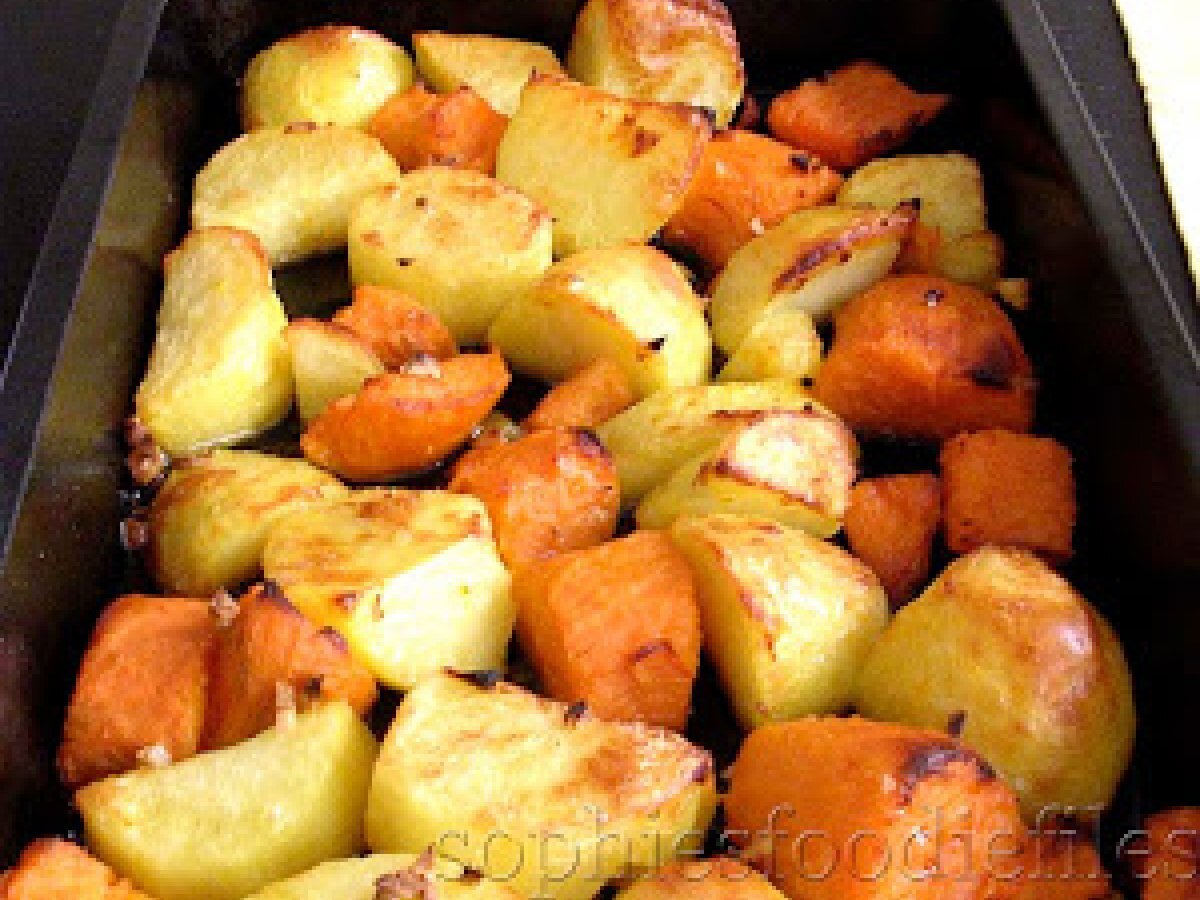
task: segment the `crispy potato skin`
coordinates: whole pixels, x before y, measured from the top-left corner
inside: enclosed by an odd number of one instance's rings
[[[564,554],[546,563],[518,570],[513,589],[518,608],[518,634],[552,697],[569,703],[584,702],[589,712],[605,720],[638,721],[682,731],[688,716],[692,688],[699,662],[701,635],[695,590],[687,561],[663,532],[641,531],[599,546]]]
[[[933,543],[941,518],[942,489],[938,477],[928,473],[895,475],[862,480],[851,489],[845,519],[845,530],[851,551],[875,572],[887,592],[892,608],[897,608],[912,597],[929,575]]]
[[[891,276],[848,303],[835,319],[835,339],[813,385],[814,396],[859,431],[938,441],[963,431],[994,427],[1027,432],[1032,422],[1035,390],[1032,366],[1010,320],[992,300],[977,290],[932,276]]]
[[[477,91],[491,107],[503,116],[511,116],[517,109],[523,89],[534,72],[550,75],[566,75],[564,69],[552,50],[542,44],[488,35],[451,34],[440,32],[416,32],[412,37],[415,57],[421,77],[436,91],[446,94],[466,85]]]
[[[631,406],[636,400],[633,384],[618,364],[603,356],[553,387],[541,400],[523,425],[530,430],[559,427],[594,428]]]
[[[458,348],[453,335],[437,315],[406,293],[393,289],[363,285],[355,288],[352,303],[335,314],[332,321],[349,329],[369,344],[386,368],[399,369],[422,355],[443,361],[457,354]]]
[[[1200,876],[1200,814],[1200,808],[1186,807],[1162,811],[1149,817],[1144,825],[1148,834],[1135,859],[1135,876],[1141,887],[1141,900],[1195,900],[1197,893],[1197,880]]]
[[[734,858],[728,857],[717,857],[709,859],[681,861],[669,864],[650,876],[642,878],[617,896],[622,900],[676,900],[685,896],[697,900],[784,900],[784,895],[771,885],[765,877]]]
[[[496,112],[470,87],[463,86],[448,94],[434,95],[417,85],[390,98],[371,119],[368,129],[394,157],[401,168],[406,171],[430,165],[438,165],[472,170],[491,175],[495,170],[497,148],[508,123],[507,118]]]
[[[101,615],[83,660],[66,716],[63,740],[58,753],[58,768],[64,784],[72,788],[137,767],[139,751],[160,744],[175,761],[196,754],[205,720],[210,669],[217,630],[207,601],[130,595],[114,601]]]
[[[13,869],[0,874],[0,900],[152,900],[76,844],[58,838],[44,838],[27,845]]]

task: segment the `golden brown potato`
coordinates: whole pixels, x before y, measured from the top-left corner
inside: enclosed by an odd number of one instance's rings
[[[317,416],[331,403],[339,398],[357,393],[368,379],[384,373],[385,367],[368,344],[349,329],[333,323],[312,319],[297,319],[289,323],[284,333],[291,355],[297,409],[302,421],[309,422]]]
[[[453,34],[438,32],[417,32],[411,36],[419,74],[437,92],[448,93],[466,85],[475,90],[494,110],[505,116],[512,116],[519,104],[522,90],[533,74],[562,75],[566,73],[552,50],[542,44],[488,35]]]
[[[762,316],[749,332],[718,374],[716,381],[728,382],[785,379],[801,380],[812,378],[820,367],[824,347],[811,315],[800,309],[781,309],[768,316]]]

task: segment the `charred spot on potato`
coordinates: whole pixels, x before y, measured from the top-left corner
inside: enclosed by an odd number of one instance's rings
[[[658,640],[644,644],[637,649],[633,656],[633,662],[636,664],[658,653],[671,651],[671,644],[666,640]]]
[[[667,336],[660,336],[650,340],[646,344],[647,349],[652,353],[656,353],[660,352],[667,342]]]
[[[792,166],[805,173],[810,172],[815,166],[815,162],[811,156],[802,152],[797,152],[790,155],[789,162]]]
[[[583,701],[577,701],[569,705],[564,712],[564,722],[569,725],[574,725],[589,715],[589,708],[587,703]]]
[[[494,688],[504,680],[504,673],[498,670],[482,670],[476,671],[458,670],[451,668],[445,668],[445,673],[477,688],[485,690],[490,690]]]
[[[396,265],[403,267],[407,267],[413,265],[414,261],[412,258],[406,257],[397,257],[395,260]]]
[[[382,247],[384,243],[382,236],[378,231],[372,230],[363,233],[361,237],[362,240],[365,244],[376,247]]]
[[[986,346],[979,361],[968,369],[967,374],[973,383],[979,387],[1005,390],[1012,387],[1013,380],[1017,373],[1017,361],[1009,344],[1002,340],[994,340]]]
[[[910,804],[920,782],[930,777],[944,773],[952,763],[962,763],[972,768],[981,783],[996,779],[996,773],[988,763],[973,751],[958,743],[923,743],[913,748],[901,768],[901,800],[904,805]]]
[[[639,126],[634,130],[632,155],[636,158],[641,156],[653,149],[661,140],[661,136],[657,133]]]
[[[967,714],[965,710],[959,710],[951,714],[947,722],[946,732],[953,738],[960,738],[964,731],[967,718]]]
[[[938,288],[931,288],[925,292],[924,297],[927,306],[934,307],[938,305],[945,297],[945,292]]]
[[[311,133],[315,131],[320,127],[314,122],[296,122],[288,124],[284,128],[285,134],[302,134]]]

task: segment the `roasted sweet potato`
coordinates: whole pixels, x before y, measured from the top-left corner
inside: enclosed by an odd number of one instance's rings
[[[826,76],[809,80],[792,90],[780,95],[772,102],[768,114],[768,126],[774,136],[799,149],[814,153],[825,162],[839,169],[851,169],[898,146],[906,140],[916,128],[932,119],[949,101],[945,94],[918,94],[898,80],[890,71],[870,61],[860,61],[848,65]]]
[[[965,554],[986,545],[1017,546],[1034,552],[1053,562],[1062,563],[1071,557],[1076,505],[1071,453],[1068,449],[1053,439],[999,430],[992,430],[959,435],[943,444],[940,460],[945,488],[946,541],[952,552]]]
[[[934,276],[909,275],[889,277],[844,306],[836,318],[834,342],[814,382],[813,395],[859,431],[938,441],[963,431],[994,427],[1027,432],[1031,425],[1036,387],[1032,367],[1014,327],[997,304],[978,290]]]
[[[78,845],[62,839],[40,839],[26,847],[16,865],[0,875],[0,900],[152,900]]]
[[[680,900],[685,897],[691,900],[785,900],[785,896],[772,886],[764,876],[731,857],[717,857],[710,859],[696,859],[671,863],[654,873],[640,879],[618,896],[619,900]]]
[[[662,531],[639,531],[616,541],[559,556],[548,562],[519,570],[514,580],[514,595],[518,608],[518,634],[552,698],[586,704],[587,710],[605,720],[638,721],[682,730],[688,716],[692,686],[698,666],[701,638],[695,586],[686,560]]]
[[[63,741],[58,754],[58,768],[64,784],[74,787],[135,768],[148,752],[177,761],[196,754],[204,724],[211,657],[217,628],[207,601],[131,595],[115,600],[100,617],[81,666],[67,713]]]
[[[310,424],[300,442],[308,460],[351,481],[383,480],[428,468],[464,441],[499,400],[511,379],[501,356],[494,354],[472,354],[454,357],[421,372],[391,373],[369,380],[357,395],[338,399]]]
[[[529,430],[559,427],[593,428],[607,421],[633,404],[636,398],[633,386],[621,367],[609,358],[601,357],[551,389],[542,399],[524,423]]]
[[[295,608],[272,583],[247,593],[233,622],[218,636],[203,740],[204,750],[219,749],[256,735],[275,724],[282,693],[289,693],[299,711],[316,702],[343,700],[361,714],[371,707],[376,695],[375,680],[365,668],[351,658],[345,639],[332,629],[318,627]]]
[[[388,369],[401,368],[420,356],[447,359],[457,354],[458,348],[453,335],[437,315],[403,291],[375,286],[358,286],[354,291],[352,303],[337,312],[332,319],[335,323],[347,328],[367,343]]]
[[[843,182],[840,175],[820,161],[781,142],[749,131],[731,130],[717,134],[705,148],[700,165],[684,197],[683,204],[667,224],[664,235],[669,244],[690,249],[715,269],[722,267],[737,249],[796,210],[829,202]]]
[[[1192,807],[1167,810],[1148,817],[1145,826],[1146,838],[1128,852],[1133,860],[1134,874],[1140,885],[1142,900],[1196,900],[1200,895],[1200,808]]]
[[[447,94],[432,94],[419,84],[391,97],[372,117],[368,129],[394,157],[401,168],[406,171],[431,165],[470,169],[489,175],[495,172],[497,146],[507,126],[507,118],[498,113],[471,88],[464,85]]]
[[[851,551],[874,571],[885,588],[893,609],[910,599],[928,577],[933,542],[941,517],[941,486],[936,475],[924,473],[898,475],[862,480],[852,488],[844,525]]]
[[[1011,875],[1011,892],[999,895],[1014,900],[1113,900],[1117,895],[1110,892],[1110,879],[1102,864],[1090,834],[1075,822],[1047,819],[1025,835],[1019,854],[1012,860],[997,864],[998,876]]]
[[[495,442],[475,447],[457,463],[449,489],[478,497],[488,508],[501,558],[512,571],[563,552],[590,546],[612,537],[619,510],[619,484],[615,463],[594,434],[582,429],[556,428],[538,431],[511,443]]]

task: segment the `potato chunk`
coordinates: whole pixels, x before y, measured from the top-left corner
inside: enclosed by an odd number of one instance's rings
[[[519,105],[522,90],[533,74],[560,75],[565,73],[554,52],[544,45],[532,42],[488,35],[454,34],[430,31],[413,33],[412,40],[418,70],[422,78],[438,92],[447,93],[465,85],[471,87],[499,113],[511,117]]]
[[[710,369],[711,345],[701,303],[680,268],[656,248],[627,244],[582,251],[554,265],[533,288],[510,304],[499,314],[489,333],[490,340],[516,369],[552,382],[568,377],[596,360],[606,356],[619,364],[641,398],[659,389],[698,384],[706,380]]]
[[[269,536],[263,555],[265,573],[304,614],[320,624],[333,627],[346,638],[352,654],[381,681],[393,687],[408,688],[422,675],[448,667],[469,670],[501,667],[515,617],[508,574],[498,556],[485,506],[477,499],[438,491],[367,490],[281,518]]]
[[[408,854],[376,854],[365,857],[325,862],[306,872],[276,883],[255,894],[246,900],[382,900],[398,900],[402,897],[413,896],[412,891],[425,884],[436,897],[448,900],[520,900],[519,896],[504,884],[486,879],[477,879],[464,872],[463,867],[448,860]],[[401,883],[395,893],[387,893],[388,876],[398,876]]]
[[[368,344],[349,329],[333,323],[310,319],[297,319],[289,323],[284,333],[291,355],[297,408],[302,421],[310,422],[335,400],[357,393],[368,379],[385,373],[384,365]]]
[[[382,35],[362,28],[343,25],[327,25],[287,36],[258,53],[248,65],[242,84],[241,109],[245,130],[303,122],[363,127],[389,97],[413,84],[413,64],[405,50]]]
[[[319,500],[343,494],[346,490],[335,478],[301,460],[286,459],[250,451],[219,450],[207,455],[188,459],[176,464],[152,503],[149,514],[148,567],[158,583],[169,592],[205,597],[222,588],[234,589],[260,572],[262,549],[270,526],[280,515]]]
[[[741,722],[748,728],[814,714],[838,712],[849,704],[857,675],[871,646],[888,621],[887,598],[871,570],[838,547],[766,519],[737,516],[687,516],[677,520],[670,533],[691,564],[696,575],[706,644]]]
[[[357,129],[343,126],[298,123],[266,128],[243,135],[220,149],[195,178],[191,215],[193,227],[232,226],[255,234],[262,242],[272,266],[278,266],[341,249],[346,244],[350,212],[358,200],[374,188],[394,181],[401,175],[397,164],[377,139]]]
[[[504,306],[530,289],[551,264],[551,217],[538,203],[480,173],[434,166],[407,173],[394,184],[369,193],[356,207],[350,220],[349,257],[353,283],[395,288],[411,294],[443,320],[460,344],[482,343],[489,325]]]
[[[628,100],[556,77],[535,74],[523,93],[520,104],[498,149],[496,177],[542,203],[554,217],[554,251],[559,258],[584,249],[626,242],[645,242],[678,210],[712,128],[700,112],[689,107]]]
[[[767,317],[761,317],[723,367],[715,380],[726,382],[790,379],[799,380],[812,378],[819,369],[823,354],[823,344],[811,315],[800,309],[782,309]]]
[[[26,847],[14,868],[0,874],[0,900],[152,900],[76,844],[60,839],[39,839]]]
[[[360,848],[363,809],[377,746],[370,732],[348,705],[339,703],[322,706],[236,746],[167,766],[113,777],[87,786],[74,795],[90,845],[99,857],[159,900],[239,900],[257,889],[329,859],[349,856]]]
[[[566,704],[546,700],[504,683],[487,690],[446,674],[424,680],[405,697],[388,734],[372,780],[366,820],[368,844],[380,852],[418,852],[428,847],[503,882],[525,897],[585,900],[616,876],[660,866],[676,855],[697,848],[715,807],[714,768],[707,752],[670,733],[639,725],[622,725],[573,715]]]
[[[579,14],[567,59],[568,73],[581,82],[618,95],[641,100],[680,103],[712,110],[717,125],[725,128],[732,120],[745,88],[745,72],[732,19],[721,0],[680,3],[669,0],[590,0]]]
[[[136,414],[165,452],[180,456],[213,444],[230,442],[264,431],[286,417],[293,399],[290,359],[282,333],[288,319],[273,288],[271,272],[261,245],[251,234],[230,228],[208,228],[191,232],[166,259],[164,291],[158,315],[157,333],[145,375],[135,397]]]

